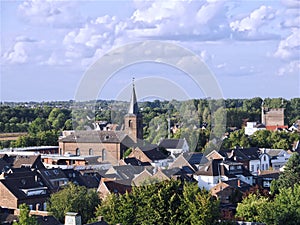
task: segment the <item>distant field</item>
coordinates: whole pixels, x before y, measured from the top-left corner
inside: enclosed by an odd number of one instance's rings
[[[17,137],[23,136],[27,134],[27,132],[19,132],[15,133],[0,133],[0,141],[12,140],[16,140],[19,138]]]

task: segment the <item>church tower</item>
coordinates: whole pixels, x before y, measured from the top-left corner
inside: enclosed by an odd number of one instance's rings
[[[140,112],[139,112],[137,100],[135,90],[134,80],[133,82],[132,87],[132,93],[129,107],[128,112],[125,116],[124,119],[124,123],[125,123],[124,127],[125,129],[125,133],[129,135],[136,144],[138,141],[139,140],[143,140],[143,135],[142,116]]]

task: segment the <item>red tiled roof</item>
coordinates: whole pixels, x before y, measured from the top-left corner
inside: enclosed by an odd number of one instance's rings
[[[278,129],[278,128],[282,129],[286,129],[289,127],[286,125],[275,125],[273,126],[266,126],[266,129],[272,131],[274,131]]]

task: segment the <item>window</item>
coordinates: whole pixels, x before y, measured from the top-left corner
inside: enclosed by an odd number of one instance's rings
[[[43,210],[46,211],[47,207],[47,203],[45,201],[43,204]]]
[[[76,148],[76,155],[80,155],[80,149],[78,148]]]
[[[128,126],[131,127],[132,125],[132,120],[129,120],[128,122]]]
[[[264,155],[263,158],[264,161],[266,161],[266,155]]]
[[[264,164],[262,164],[262,170],[264,170]]]
[[[105,161],[107,157],[107,153],[105,149],[102,149],[102,161]]]
[[[93,155],[93,149],[91,147],[89,150],[89,155]]]
[[[254,171],[254,165],[251,165],[251,172]]]

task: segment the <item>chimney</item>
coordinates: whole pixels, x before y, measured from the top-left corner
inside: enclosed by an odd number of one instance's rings
[[[97,219],[99,222],[104,221],[104,220],[103,216],[98,216]]]
[[[82,225],[81,218],[81,216],[77,213],[71,212],[67,212],[65,216],[65,225]]]

